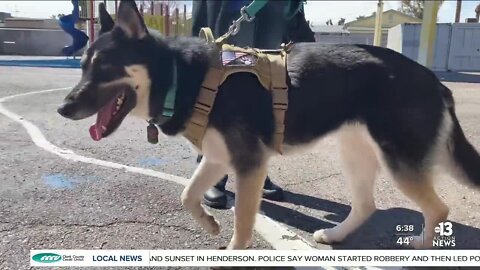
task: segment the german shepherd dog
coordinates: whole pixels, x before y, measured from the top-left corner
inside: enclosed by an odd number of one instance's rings
[[[313,43],[298,43],[289,51],[287,64],[289,95],[289,106],[286,113],[284,146],[286,150],[315,142],[326,135],[335,132],[339,139],[345,175],[352,193],[352,208],[347,218],[334,228],[317,230],[314,234],[314,240],[324,243],[340,242],[366,221],[376,209],[373,193],[374,181],[381,165],[389,171],[401,191],[421,208],[425,222],[425,230],[412,241],[415,248],[431,248],[435,225],[447,219],[449,210],[436,193],[433,184],[437,167],[445,169],[455,178],[467,180],[476,187],[480,187],[480,156],[466,138],[456,117],[452,93],[429,69],[390,49],[364,45],[324,45]],[[84,119],[97,113],[96,123],[90,128],[90,135],[96,140],[109,136],[119,127],[125,117],[130,114],[147,120],[161,116],[167,90],[173,83],[173,69],[176,64],[177,94],[173,116],[158,126],[166,136],[181,135],[191,115],[200,87],[208,69],[213,46],[195,37],[164,37],[148,30],[133,1],[122,1],[119,7],[117,21],[113,22],[106,11],[101,12],[102,34],[87,50],[81,60],[82,76],[79,83],[71,90],[58,110],[62,116],[75,120]],[[212,215],[200,204],[205,191],[226,173],[233,171],[237,173],[234,232],[228,249],[244,249],[250,245],[255,217],[260,204],[263,181],[266,177],[269,158],[274,154],[272,142],[275,129],[271,93],[263,87],[254,75],[247,73],[237,73],[228,77],[219,89],[202,145],[201,153],[204,157],[181,196],[182,203],[200,225],[211,234],[219,234],[219,225]]]

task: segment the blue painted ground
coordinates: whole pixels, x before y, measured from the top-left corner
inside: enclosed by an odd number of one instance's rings
[[[70,176],[59,173],[57,174],[46,175],[42,176],[42,179],[46,185],[52,188],[57,189],[71,189],[73,188],[77,185],[83,182],[94,180],[98,180],[98,177],[92,176]]]
[[[139,164],[146,167],[152,167],[162,165],[169,162],[167,160],[154,157],[147,157],[138,161]]]

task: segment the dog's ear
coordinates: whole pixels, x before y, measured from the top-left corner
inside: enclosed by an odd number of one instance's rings
[[[141,39],[147,36],[148,32],[142,17],[141,16],[134,1],[132,0],[122,0],[119,7],[118,12],[117,18],[116,27],[120,28],[125,34],[128,37],[134,39]]]
[[[99,32],[100,35],[104,33],[109,32],[113,29],[114,25],[114,22],[107,10],[105,4],[102,2],[100,2],[98,7],[99,15],[99,19],[101,28]]]

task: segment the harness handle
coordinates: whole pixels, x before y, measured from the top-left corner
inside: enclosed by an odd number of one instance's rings
[[[212,30],[208,27],[204,27],[200,29],[199,36],[200,38],[205,40],[207,44],[208,42],[209,44],[215,42],[215,38],[214,38]]]

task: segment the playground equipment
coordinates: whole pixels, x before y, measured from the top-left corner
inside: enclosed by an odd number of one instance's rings
[[[84,32],[80,30],[75,28],[75,24],[79,18],[79,0],[72,0],[73,8],[72,14],[60,17],[59,20],[59,24],[62,29],[71,36],[73,40],[72,45],[66,46],[62,49],[62,53],[67,56],[74,56],[76,52],[80,50],[85,47],[89,39],[89,38]]]
[[[58,23],[61,28],[72,37],[72,45],[66,46],[62,49],[62,53],[66,56],[74,56],[76,52],[77,52],[86,46],[89,38],[85,33],[80,30],[75,28],[75,24],[79,18],[79,0],[72,0],[73,8],[72,14],[60,17]],[[14,66],[37,67],[68,68],[79,68],[80,66],[79,60],[73,59],[24,59],[20,60],[0,60],[0,66]]]
[[[71,36],[73,41],[70,46],[65,46],[62,50],[63,54],[67,56],[74,56],[76,52],[87,46],[88,41],[93,42],[95,35],[95,4],[102,0],[72,0],[73,8],[72,14],[60,17],[58,22],[60,27]],[[191,18],[187,18],[187,7],[183,4],[183,13],[177,8],[172,9],[166,4],[154,1],[150,1],[149,12],[144,17],[147,26],[155,29],[166,35],[190,35],[191,25]],[[79,59],[73,59],[68,57],[63,59],[51,57],[28,59],[28,56],[15,59],[0,59],[0,66],[44,67],[57,68],[80,68],[80,63]],[[87,34],[75,28],[76,21],[86,22],[87,26]],[[113,14],[116,14],[118,10],[118,0],[114,0],[110,6]],[[103,0],[104,4],[107,5],[108,2]],[[171,9],[174,12],[170,15]]]

